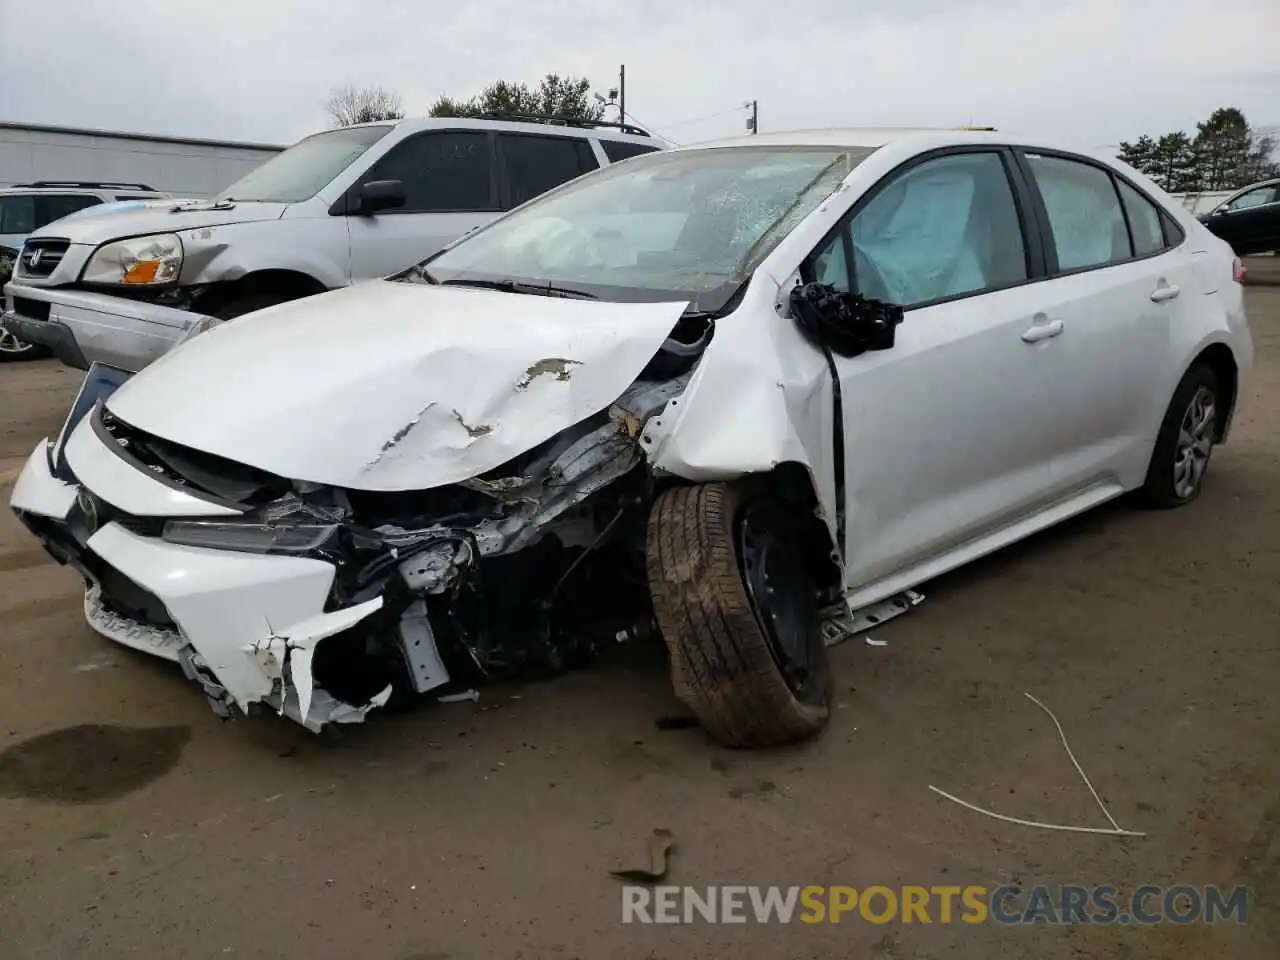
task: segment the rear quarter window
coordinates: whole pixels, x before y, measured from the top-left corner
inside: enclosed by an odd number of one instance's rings
[[[634,156],[657,151],[661,148],[651,145],[612,140],[600,140],[601,145],[611,164]]]

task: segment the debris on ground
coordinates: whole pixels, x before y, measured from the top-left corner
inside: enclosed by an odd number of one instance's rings
[[[664,880],[668,870],[668,854],[674,850],[675,844],[672,831],[662,828],[655,828],[652,835],[647,839],[645,853],[646,865],[642,867],[610,871],[610,875],[616,878],[633,882],[654,883]]]
[[[442,696],[437,698],[437,702],[445,704],[464,702],[478,702],[479,698],[478,690],[472,689],[463,692]]]

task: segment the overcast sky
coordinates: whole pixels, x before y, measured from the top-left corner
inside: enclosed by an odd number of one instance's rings
[[[615,85],[619,63],[627,64],[627,111],[637,120],[683,143],[743,132],[745,100],[759,100],[761,130],[834,125],[950,126],[971,123],[1064,136],[1090,147],[1193,125],[1217,106],[1238,106],[1255,125],[1280,125],[1280,0],[644,0],[630,4],[565,0],[361,0],[357,2],[295,0],[0,0],[0,120],[283,143],[328,125],[322,102],[333,85],[379,83],[399,92],[410,115],[423,114],[438,95],[469,96],[496,78],[533,81],[548,71],[588,76],[600,91]]]

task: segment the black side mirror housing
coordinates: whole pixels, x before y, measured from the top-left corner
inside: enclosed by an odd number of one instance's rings
[[[845,357],[855,357],[865,352],[891,349],[895,342],[896,327],[903,321],[903,309],[899,305],[839,291],[829,285],[813,282],[794,287],[790,296],[791,312],[802,335],[821,350]]]
[[[365,182],[359,189],[356,212],[363,215],[371,215],[380,211],[404,207],[406,200],[406,196],[403,181],[398,179]]]

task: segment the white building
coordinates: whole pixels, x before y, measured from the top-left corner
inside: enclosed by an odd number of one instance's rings
[[[36,181],[77,181],[138,183],[180,197],[203,197],[213,195],[285,147],[281,146],[38,125],[0,121],[0,187]]]

